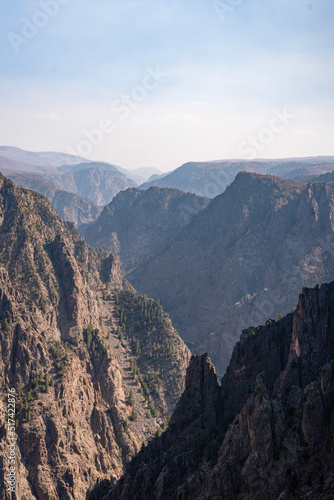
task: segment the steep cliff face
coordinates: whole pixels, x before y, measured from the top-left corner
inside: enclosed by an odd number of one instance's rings
[[[54,176],[54,181],[65,187],[69,181],[74,187],[71,191],[79,194],[89,199],[98,205],[102,206],[108,204],[117,193],[129,187],[136,186],[135,182],[114,166],[110,164],[102,162],[90,162],[77,165],[70,169],[64,167],[63,172]]]
[[[190,193],[184,193],[176,189],[172,189],[152,187],[146,191],[139,189],[131,188],[118,194],[110,204],[106,206],[98,219],[94,222],[81,227],[80,231],[88,243],[95,247],[100,247],[106,251],[111,251],[120,259],[123,269],[128,273],[135,270],[139,266],[162,251],[176,236],[180,230],[184,227],[202,210],[207,206],[209,200]]]
[[[83,224],[95,221],[98,217],[103,208],[98,206],[90,200],[81,196],[62,190],[57,190],[52,197],[48,198],[54,208],[64,221],[75,222],[78,227]]]
[[[334,282],[314,289],[304,289],[295,311],[282,319],[268,322],[265,326],[245,330],[234,350],[230,364],[219,388],[210,360],[205,356],[192,358],[187,375],[186,388],[165,432],[146,447],[132,460],[124,477],[108,493],[107,484],[103,492],[105,500],[142,500],[147,499],[172,500],[240,500],[276,498],[290,500],[303,498],[328,500],[334,496],[334,333]]]
[[[280,314],[287,314],[304,286],[311,287],[334,279],[334,259],[333,242],[334,220],[334,184],[303,184],[273,177],[254,174],[240,173],[230,187],[221,195],[217,197],[185,227],[166,249],[137,271],[130,279],[136,289],[156,299],[160,299],[163,306],[169,313],[174,324],[195,353],[207,351],[212,359],[219,374],[223,374],[227,366],[234,346],[243,328],[265,322],[268,317],[276,318]]]
[[[72,225],[63,223],[45,197],[31,191],[18,189],[1,175],[0,180],[0,366],[1,407],[0,426],[0,481],[3,485],[8,467],[6,404],[8,388],[16,389],[16,432],[17,436],[16,463],[17,498],[24,500],[82,499],[99,478],[121,476],[124,465],[156,431],[160,432],[182,390],[189,353],[160,306],[150,300],[150,307],[134,309],[134,302],[146,302],[123,278],[118,264],[114,257],[88,247]],[[152,357],[144,360],[131,339],[144,337],[144,329],[149,337],[148,346],[152,351]],[[160,338],[168,339],[169,350],[164,355],[165,365],[161,368],[158,361],[164,347]],[[125,321],[121,300],[125,294],[132,317]],[[0,499],[12,498],[5,488],[1,488]]]

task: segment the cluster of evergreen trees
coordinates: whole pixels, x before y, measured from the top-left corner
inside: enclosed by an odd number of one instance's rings
[[[65,371],[66,363],[68,359],[68,355],[67,350],[68,347],[66,342],[54,342],[51,347],[51,351],[55,361],[54,362],[57,371],[62,379],[65,373]]]
[[[101,339],[99,335],[99,330],[93,328],[91,322],[84,331],[84,337],[88,350],[90,354],[93,359],[99,358],[106,354],[107,349],[103,344]]]

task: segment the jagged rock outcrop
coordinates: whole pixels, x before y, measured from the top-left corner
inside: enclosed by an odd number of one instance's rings
[[[186,388],[171,419],[168,429],[158,438],[151,442],[132,460],[125,475],[116,486],[100,485],[101,498],[108,500],[266,500],[273,498],[284,500],[310,499],[315,500],[330,500],[334,495],[334,283],[311,289],[303,289],[296,311],[277,321],[270,320],[264,326],[245,330],[234,350],[230,364],[219,388],[210,360],[205,356],[192,358],[187,374]]]
[[[35,192],[16,188],[12,182],[0,175],[0,390],[6,396],[9,388],[15,389],[16,398],[15,419],[17,440],[16,455],[16,496],[22,500],[82,499],[99,478],[119,477],[128,461],[155,432],[160,432],[182,391],[189,353],[160,305],[139,295],[122,276],[118,262],[113,256],[90,248],[78,234],[73,224],[63,222],[45,198]],[[0,483],[5,484],[8,467],[8,429],[6,400],[3,396],[0,401]],[[152,355],[146,358],[139,351],[145,336]],[[0,492],[0,499],[12,498],[4,486]],[[159,359],[163,352],[164,366],[160,366]],[[170,346],[167,351],[161,339]],[[130,311],[125,319],[125,308]]]
[[[178,232],[192,220],[194,216],[206,207],[209,202],[208,199],[174,189],[152,187],[146,191],[136,188],[130,188],[119,193],[110,204],[106,206],[97,220],[93,223],[81,226],[79,230],[89,244],[95,247],[100,247],[106,251],[114,253],[121,260],[122,269],[128,273],[134,270],[148,260],[159,253],[177,236]]]
[[[244,172],[239,174],[231,186],[221,195],[217,197],[193,219],[163,251],[137,270],[130,278],[136,289],[160,301],[169,314],[174,324],[194,353],[208,352],[219,374],[223,374],[227,366],[234,346],[243,328],[265,322],[267,318],[287,314],[304,286],[312,287],[319,283],[332,281],[334,277],[334,211],[334,184],[304,184],[283,179]]]

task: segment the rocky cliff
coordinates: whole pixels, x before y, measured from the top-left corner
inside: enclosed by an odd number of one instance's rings
[[[2,396],[0,400],[0,484],[4,484],[8,467],[7,393],[9,388],[15,389],[16,399],[15,417],[17,438],[16,457],[16,495],[22,500],[82,499],[99,478],[120,476],[126,463],[154,433],[160,433],[182,390],[189,354],[160,305],[139,295],[123,278],[118,264],[113,255],[91,249],[79,235],[72,224],[63,222],[45,198],[32,191],[16,188],[12,182],[0,176],[0,384]],[[3,486],[0,492],[0,499],[12,498]],[[141,350],[145,341],[145,353]]]
[[[221,195],[217,197],[186,226],[167,248],[131,276],[131,281],[137,290],[159,300],[169,313],[173,322],[194,353],[208,352],[214,363],[219,374],[224,373],[234,346],[243,328],[263,322],[269,317],[277,317],[290,311],[304,285],[312,288],[318,283],[334,280],[334,254],[333,245],[334,223],[334,184],[306,184],[258,174],[240,173],[230,187]]]
[[[328,500],[334,496],[334,311],[334,283],[311,289],[304,289],[295,311],[277,321],[270,320],[265,325],[245,330],[236,346],[228,369],[219,388],[213,366],[207,356],[193,356],[187,373],[186,388],[170,421],[168,429],[139,453],[129,465],[127,472],[115,487],[100,484],[100,498],[107,500],[242,500],[297,499]]]
[[[88,243],[95,247],[100,247],[106,251],[112,252],[120,259],[123,269],[127,272],[134,271],[137,267],[162,251],[193,218],[197,214],[207,206],[210,200],[188,193],[184,193],[176,189],[172,189],[152,187],[145,191],[135,188],[130,188],[118,194],[110,204],[106,206],[98,219],[94,222],[81,227],[80,231]]]
[[[54,182],[59,184],[62,188],[80,195],[91,200],[98,205],[103,206],[109,203],[117,193],[129,187],[137,185],[132,179],[128,177],[114,166],[110,164],[102,162],[90,162],[80,164],[73,167],[61,167],[59,172],[53,178]],[[67,186],[72,186],[70,190]]]

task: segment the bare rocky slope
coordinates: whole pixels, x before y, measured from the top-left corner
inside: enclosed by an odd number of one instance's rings
[[[137,290],[161,301],[162,305],[169,313],[173,322],[194,353],[208,352],[214,363],[219,374],[224,373],[234,346],[243,328],[264,322],[268,316],[275,317],[288,312],[304,286],[312,287],[321,282],[328,282],[334,279],[334,184],[306,184],[258,174],[239,173],[232,185],[221,195],[217,197],[184,228],[165,250],[128,277]]]
[[[113,256],[90,248],[79,235],[72,224],[63,222],[45,198],[32,191],[16,188],[12,182],[0,175],[0,382],[2,397],[0,401],[0,483],[4,485],[8,456],[7,389],[16,389],[16,495],[21,500],[82,499],[99,478],[120,477],[127,462],[155,433],[160,434],[183,389],[184,377],[190,354],[159,304],[140,295],[123,279],[118,263]],[[12,498],[3,486],[0,492],[0,500]]]
[[[229,366],[219,387],[214,368],[207,355],[192,357],[187,374],[186,388],[171,419],[167,430],[136,455],[129,465],[126,473],[114,487],[107,482],[100,482],[90,498],[108,500],[272,500],[331,500],[334,495],[334,282],[311,289],[304,289],[294,312],[277,321],[269,320],[265,325],[246,329],[235,347]]]
[[[95,222],[82,226],[79,230],[89,244],[95,247],[100,247],[106,251],[113,252],[120,260],[125,272],[133,271],[140,265],[159,253],[169,244],[182,228],[188,224],[197,214],[207,206],[209,199],[201,197],[174,189],[152,187],[145,191],[137,188],[130,188],[118,194],[111,203],[104,208],[100,216]]]

